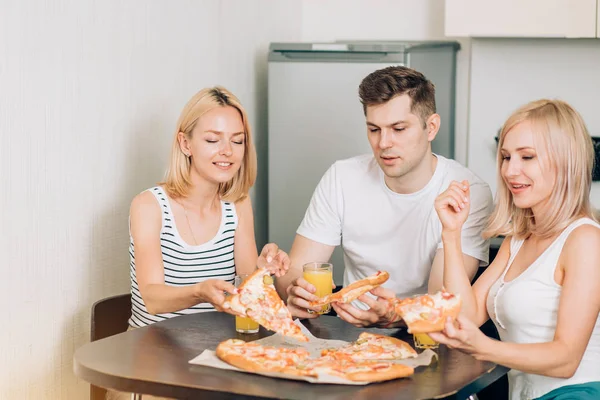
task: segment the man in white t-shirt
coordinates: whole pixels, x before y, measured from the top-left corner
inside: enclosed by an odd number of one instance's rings
[[[315,300],[314,287],[302,278],[302,265],[308,262],[329,260],[336,246],[342,245],[345,260],[344,286],[382,270],[388,271],[391,277],[383,286],[372,291],[372,296],[361,296],[361,302],[350,304],[333,304],[334,309],[341,318],[357,326],[391,326],[386,316],[387,304],[386,298],[435,291],[441,288],[443,275],[443,255],[440,222],[434,208],[434,201],[439,194],[447,189],[451,181],[468,181],[470,185],[470,215],[463,228],[462,245],[466,268],[470,278],[474,276],[479,266],[487,265],[489,244],[481,235],[492,209],[492,198],[489,186],[469,170],[457,162],[432,153],[431,144],[439,129],[440,118],[435,109],[435,88],[421,73],[407,67],[393,66],[371,73],[360,83],[359,94],[366,117],[367,134],[373,153],[339,161],[332,165],[318,184],[290,251],[291,267],[289,273],[277,279],[277,286],[293,315],[302,318],[316,318],[318,314],[307,313],[308,301]]]

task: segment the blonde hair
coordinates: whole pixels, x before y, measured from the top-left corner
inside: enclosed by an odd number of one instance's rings
[[[500,235],[511,236],[521,239],[534,235],[543,238],[551,237],[564,229],[574,220],[582,216],[596,219],[589,200],[594,159],[593,143],[581,115],[566,102],[558,100],[541,99],[522,106],[511,115],[502,127],[499,138],[497,157],[497,171],[498,187],[496,197],[496,205],[483,236],[487,238]],[[549,209],[542,219],[538,215],[536,220],[531,209],[521,209],[516,207],[501,173],[503,158],[500,150],[508,133],[512,128],[525,121],[529,122],[533,132],[535,142],[540,144],[538,154],[542,168],[552,168],[556,174],[555,186],[549,200]]]
[[[166,179],[162,184],[169,195],[175,198],[188,196],[192,184],[190,177],[191,160],[182,152],[178,138],[178,132],[183,132],[189,141],[192,137],[192,133],[199,119],[207,112],[218,107],[232,107],[238,110],[241,116],[245,132],[244,149],[244,156],[241,167],[233,178],[229,181],[219,185],[218,192],[221,198],[229,201],[236,202],[245,198],[256,179],[257,171],[257,159],[250,126],[246,112],[237,97],[223,87],[215,86],[216,87],[202,89],[189,100],[183,109],[177,122],[171,152],[169,167],[166,173]]]

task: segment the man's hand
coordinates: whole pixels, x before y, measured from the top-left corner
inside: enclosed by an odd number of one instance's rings
[[[362,310],[357,308],[350,304],[335,303],[331,304],[340,318],[358,327],[370,327],[372,326],[387,327],[391,324],[396,322],[400,319],[395,313],[391,300],[395,298],[395,294],[390,290],[382,287],[378,287],[369,292],[378,297],[375,299],[366,295],[361,295],[358,299],[369,306],[369,310]]]
[[[287,306],[293,316],[300,318],[315,318],[320,315],[316,313],[309,313],[308,309],[318,312],[322,309],[322,306],[310,307],[309,302],[318,300],[319,298],[315,295],[316,289],[314,286],[302,278],[297,278],[286,288],[287,296]]]

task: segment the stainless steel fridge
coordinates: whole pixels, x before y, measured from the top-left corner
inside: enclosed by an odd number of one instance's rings
[[[276,243],[283,249],[289,252],[297,229],[304,215],[313,192],[321,177],[330,165],[337,160],[371,152],[367,139],[363,111],[358,96],[358,87],[362,79],[373,71],[392,65],[406,65],[421,72],[435,84],[437,109],[443,124],[432,145],[434,153],[450,158],[454,157],[454,115],[457,42],[338,42],[334,43],[271,43],[268,61],[268,241]],[[338,247],[332,257],[335,284],[342,284],[343,268],[342,252]]]

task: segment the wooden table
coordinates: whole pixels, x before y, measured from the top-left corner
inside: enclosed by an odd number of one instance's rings
[[[187,362],[207,349],[215,349],[219,342],[234,337],[246,340],[254,340],[273,334],[262,329],[256,334],[237,334],[234,328],[234,317],[225,313],[211,312],[178,317],[87,344],[78,349],[74,356],[74,369],[77,376],[97,386],[131,392],[184,399],[208,398],[213,399],[285,398],[294,399],[413,399],[452,398],[463,399],[487,386],[505,374],[509,369],[489,362],[478,361],[469,356],[442,346],[436,351],[439,355],[439,360],[430,366],[417,368],[413,377],[363,386],[321,385],[298,381],[271,378],[252,374],[193,365]],[[317,337],[328,339],[355,340],[364,329],[357,328],[335,317],[323,316],[317,319],[304,321],[304,325]],[[371,329],[369,331],[398,337],[412,344],[411,336],[404,330]]]

